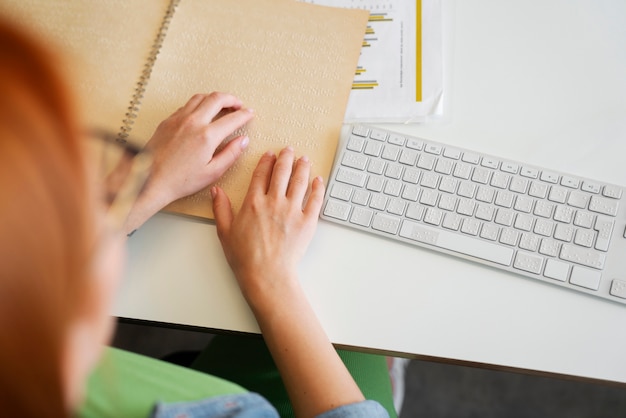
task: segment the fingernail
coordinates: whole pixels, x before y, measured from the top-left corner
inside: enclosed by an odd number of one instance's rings
[[[273,151],[271,150],[267,150],[269,151],[266,151],[264,155],[268,157],[274,157],[275,155]]]
[[[250,108],[245,108],[246,111],[250,113],[254,113],[254,109]]]
[[[248,146],[249,142],[249,138],[248,136],[244,136],[241,141],[240,143],[240,147],[243,149],[244,149]]]
[[[294,150],[292,146],[288,146],[284,148],[286,149],[284,150],[288,151],[293,152]]]
[[[308,156],[305,155],[303,156],[299,159],[303,162],[308,163],[309,161],[309,160]]]
[[[323,183],[323,178],[320,176],[316,176],[315,179],[316,180],[321,183]]]
[[[210,188],[210,192],[213,199],[215,199],[216,195],[217,195],[217,191],[216,186],[214,186]]]

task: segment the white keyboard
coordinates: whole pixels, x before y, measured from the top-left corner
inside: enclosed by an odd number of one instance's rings
[[[326,194],[321,217],[330,221],[413,245],[428,248],[479,262],[507,271],[621,303],[626,305],[626,205],[622,204],[623,187],[541,168],[423,139],[363,125],[346,125],[343,129],[338,150]]]

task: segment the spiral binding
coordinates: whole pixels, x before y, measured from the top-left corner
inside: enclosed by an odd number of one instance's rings
[[[144,66],[131,99],[129,106],[118,135],[119,141],[126,142],[139,111],[147,84],[151,75],[155,63],[164,41],[170,24],[180,0],[170,0],[169,4],[160,26],[156,39],[151,47],[149,56]]]

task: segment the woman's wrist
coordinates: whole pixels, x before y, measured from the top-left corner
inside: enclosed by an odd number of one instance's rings
[[[167,198],[163,193],[158,193],[158,191],[152,188],[148,187],[142,191],[131,209],[124,225],[124,232],[128,235],[130,235],[147,221],[151,217],[173,201]]]

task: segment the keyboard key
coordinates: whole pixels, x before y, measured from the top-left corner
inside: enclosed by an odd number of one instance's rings
[[[508,188],[509,182],[511,178],[509,175],[501,172],[495,172],[492,177],[490,184],[495,187],[497,188],[504,189]]]
[[[560,205],[556,207],[554,215],[554,220],[564,223],[571,223],[574,217],[576,211],[572,207]]]
[[[424,217],[424,222],[430,224],[438,226],[441,222],[443,218],[444,213],[440,210],[436,208],[427,208]]]
[[[539,172],[538,170],[531,167],[522,167],[520,174],[522,176],[534,179],[538,178]]]
[[[551,218],[555,205],[545,201],[541,200],[536,202],[534,211],[533,212],[535,215],[546,218]]]
[[[439,155],[442,153],[442,147],[439,145],[431,144],[427,144],[424,149],[424,151],[430,154]]]
[[[400,146],[403,146],[405,142],[405,138],[401,135],[397,134],[390,134],[387,141],[392,144]]]
[[[370,138],[374,139],[378,141],[386,141],[388,134],[385,132],[374,129],[373,129],[370,134]]]
[[[540,242],[540,238],[535,235],[528,233],[522,233],[520,238],[519,247],[526,250],[533,252],[537,251],[539,247]]]
[[[556,184],[559,182],[559,178],[560,176],[558,174],[546,171],[543,171],[540,176],[540,180],[544,181],[545,182]]]
[[[526,215],[522,214],[518,214],[515,221],[514,227],[517,229],[525,231],[531,231],[533,224],[534,220],[533,217]]]
[[[538,252],[541,254],[550,256],[555,257],[558,255],[561,244],[557,241],[550,239],[545,238],[541,240]]]
[[[424,206],[422,206],[416,203],[410,203],[407,209],[406,216],[408,218],[416,220],[421,220],[423,216],[423,214],[425,210]]]
[[[497,244],[487,242],[483,240],[462,235],[448,231],[419,224],[409,221],[404,221],[399,235],[405,238],[431,245],[451,251],[489,261],[507,266],[510,265],[514,252],[512,249],[501,246]]]
[[[374,174],[379,174],[377,175],[383,174],[386,163],[382,160],[371,158],[370,157],[368,166],[367,171]]]
[[[484,186],[479,186],[476,195],[476,200],[483,202],[490,203],[494,200],[495,192],[492,188]]]
[[[540,274],[542,269],[543,265],[544,258],[542,257],[520,251],[518,251],[513,266],[514,268],[536,274]]]
[[[470,198],[470,199],[474,197],[477,188],[476,184],[468,182],[462,182],[459,186],[457,194],[460,196]]]
[[[599,183],[594,182],[586,180],[582,182],[581,190],[591,193],[597,194],[600,192],[601,186]]]
[[[439,158],[435,166],[435,170],[436,172],[448,175],[451,174],[454,165],[453,161],[448,159],[443,158]]]
[[[400,155],[399,162],[406,165],[413,166],[417,163],[418,154],[416,151],[408,149],[404,148],[406,149],[403,149]]]
[[[471,164],[477,165],[480,161],[480,157],[476,154],[475,153],[465,152],[462,157],[462,161],[467,162]]]
[[[406,168],[404,171],[403,178],[402,176],[403,181],[408,182],[413,184],[417,184],[419,180],[420,176],[420,172],[417,170],[409,168]]]
[[[519,233],[513,229],[509,228],[503,228],[501,232],[500,238],[500,242],[507,245],[512,246],[516,246],[519,235]]]
[[[569,264],[557,260],[549,259],[546,262],[546,266],[544,272],[544,276],[553,279],[563,282],[567,281],[569,273]]]
[[[364,152],[365,154],[373,156],[380,156],[383,146],[383,144],[379,142],[375,141],[368,141],[366,144]]]
[[[370,226],[373,215],[373,211],[360,207],[355,207],[350,218],[350,222],[359,225],[366,227]]]
[[[591,196],[589,194],[577,192],[572,191],[569,195],[568,199],[567,204],[574,207],[583,209],[587,208],[587,206]]]
[[[573,266],[571,275],[570,279],[570,283],[579,286],[593,290],[597,290],[601,279],[601,273],[597,271],[590,270],[579,266]]]
[[[519,193],[524,194],[526,193],[528,188],[529,180],[519,177],[514,177],[511,181],[509,188],[511,191]]]
[[[517,174],[519,170],[519,165],[515,163],[509,162],[502,162],[501,168],[500,169],[505,172],[513,174]]]
[[[462,163],[457,163],[454,170],[453,175],[456,177],[468,180],[470,176],[472,169],[470,165]]]
[[[456,160],[460,159],[461,155],[461,151],[457,149],[448,147],[444,149],[443,154],[444,157]]]
[[[595,232],[591,230],[585,229],[578,229],[575,234],[574,241],[575,245],[583,246],[589,248],[593,245],[594,235],[595,237]]]
[[[560,183],[563,186],[574,189],[578,189],[580,182],[578,179],[571,177],[567,176],[563,176]]]
[[[511,208],[512,207],[515,196],[510,192],[502,190],[499,190],[496,195],[495,201],[494,203],[499,206],[507,208]]]
[[[425,170],[432,170],[436,161],[436,157],[432,155],[426,154],[421,154],[419,158],[416,166]]]
[[[526,196],[518,196],[515,202],[514,206],[514,210],[526,213],[530,213],[532,209],[533,205],[533,199],[530,198]]]
[[[488,184],[490,177],[492,172],[489,170],[484,168],[478,167],[477,166],[474,170],[472,177],[472,181],[476,182],[477,183]]]
[[[404,214],[404,210],[406,206],[406,204],[403,200],[399,199],[391,199],[387,207],[387,212],[400,216]]]
[[[468,199],[461,198],[458,205],[457,209],[457,213],[468,216],[473,216],[475,208],[476,208],[476,202]]]
[[[374,194],[371,199],[370,203],[370,207],[377,210],[383,211],[386,209],[387,201],[388,203],[388,199],[385,195]]]
[[[341,200],[348,201],[350,200],[352,193],[354,189],[351,187],[346,185],[340,184],[334,184],[331,191],[330,196]]]
[[[367,205],[369,201],[370,193],[362,189],[358,189],[354,191],[354,194],[351,202],[361,205],[365,206]]]
[[[364,138],[357,136],[352,136],[349,141],[347,147],[347,149],[358,152],[362,152],[366,141],[365,140]]]
[[[447,213],[444,215],[444,219],[441,225],[445,228],[456,231],[459,230],[462,221],[462,217],[458,215],[455,213]]]
[[[418,186],[409,184],[404,187],[401,197],[406,200],[415,201],[417,201],[419,194],[421,190]]]
[[[498,169],[499,165],[499,160],[495,159],[491,157],[483,157],[481,164],[484,168],[485,167],[493,169]]]
[[[471,218],[464,218],[462,224],[461,228],[461,232],[462,232],[469,235],[474,235],[474,236],[478,234],[481,224],[480,222],[475,219]]]
[[[439,182],[440,176],[434,173],[431,172],[427,172],[423,174],[422,179],[420,183],[421,186],[433,189],[437,188]]]
[[[565,203],[567,200],[568,191],[564,188],[557,186],[553,186],[550,191],[549,194],[548,199],[551,201],[559,203]]]
[[[375,176],[369,176],[366,188],[371,191],[377,192],[381,192],[383,188],[385,180],[381,177]]]
[[[451,177],[442,177],[440,182],[439,189],[440,190],[447,193],[451,193],[451,194],[455,193],[458,182],[459,181]]]
[[[386,233],[395,235],[398,231],[400,224],[400,218],[390,216],[378,213],[374,217],[372,224],[372,228]]]
[[[401,148],[397,146],[389,144],[385,145],[382,154],[382,158],[388,160],[392,161],[396,161],[398,158]]]
[[[356,135],[364,137],[367,137],[369,134],[370,129],[366,127],[361,125],[354,125],[352,131],[353,134]]]
[[[567,242],[571,242],[574,236],[574,229],[572,226],[563,224],[557,224],[556,227],[554,234],[554,238],[558,240]]]
[[[549,186],[546,184],[535,181],[531,183],[530,188],[528,194],[531,196],[543,199],[547,196]]]
[[[438,207],[444,210],[449,211],[454,211],[456,207],[456,204],[458,200],[458,198],[452,195],[446,194],[441,196],[440,197]]]
[[[535,234],[547,237],[551,237],[552,236],[552,232],[554,228],[554,223],[549,220],[545,219],[537,219],[533,230]]]
[[[608,251],[612,231],[614,226],[614,222],[611,218],[597,217],[594,228],[598,233],[595,248],[602,251]]]
[[[514,219],[516,214],[512,211],[504,209],[498,209],[496,213],[495,222],[500,225],[511,227]]]
[[[418,150],[422,150],[424,145],[423,141],[413,138],[408,138],[407,140],[406,147],[412,149]]]
[[[340,167],[337,173],[336,178],[337,181],[348,184],[360,187],[362,188],[365,184],[367,177],[365,173],[342,167]]]
[[[403,167],[399,164],[389,163],[385,171],[385,176],[391,178],[396,179],[400,179],[400,178],[402,174]]]
[[[439,193],[435,190],[427,189],[423,189],[421,196],[420,201],[423,205],[432,206],[436,206],[437,201],[439,196]]]
[[[559,256],[563,260],[568,261],[596,269],[602,269],[604,266],[606,256],[604,254],[597,251],[576,246],[568,244],[563,244]]]
[[[595,217],[596,216],[588,212],[578,211],[575,216],[574,219],[574,225],[585,228],[591,228],[594,223]]]
[[[365,170],[368,159],[365,155],[353,152],[346,152],[343,156],[341,164],[348,167],[354,168],[360,170]]]
[[[492,224],[487,223],[482,226],[480,233],[480,237],[483,238],[493,241],[497,240],[500,229],[499,227],[493,224]]]
[[[610,293],[612,295],[621,298],[626,299],[626,281],[622,280],[614,279],[611,286]]]
[[[351,207],[349,204],[333,200],[328,200],[328,201],[324,210],[324,214],[327,216],[346,221],[348,218]]]
[[[402,184],[400,181],[390,180],[388,180],[385,185],[384,190],[383,192],[388,195],[396,197],[400,195]]]
[[[620,187],[611,185],[605,185],[602,194],[606,197],[612,198],[615,199],[620,199],[622,195],[622,190]]]
[[[616,216],[619,203],[619,200],[609,199],[597,196],[592,196],[590,201],[589,208],[590,211],[612,216]]]

